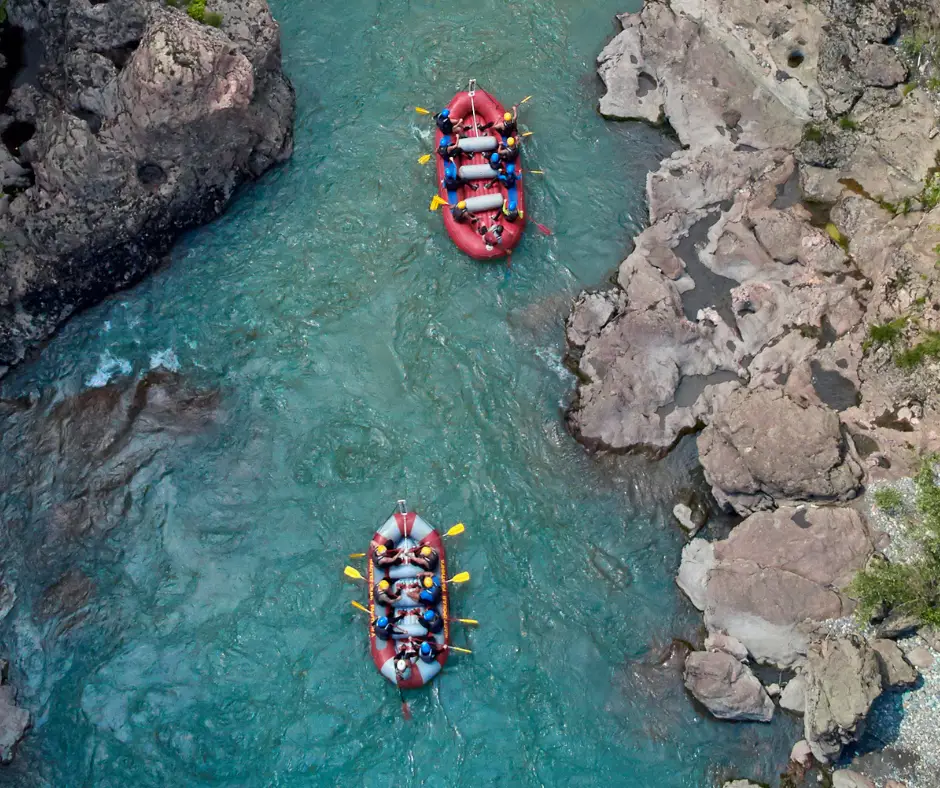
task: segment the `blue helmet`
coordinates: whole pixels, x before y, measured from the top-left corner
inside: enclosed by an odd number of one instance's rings
[[[508,164],[506,170],[508,174],[514,174],[515,172],[515,165],[513,164]]]
[[[389,620],[387,616],[383,616],[378,619],[376,623],[381,628],[386,628],[389,624]]]
[[[508,201],[508,210],[511,211],[516,211],[517,209],[517,201],[514,199]]]
[[[491,164],[496,165],[499,163],[499,157],[498,153],[493,153],[490,158],[490,160]]]
[[[440,116],[443,118],[448,118],[450,114],[450,111],[447,107],[440,112]]]
[[[440,144],[442,146],[447,146],[451,144],[451,137],[448,135],[443,135],[441,139]]]
[[[421,654],[427,656],[432,653],[432,649],[429,643],[426,642],[421,644],[420,650]]]
[[[453,177],[457,175],[456,165],[452,162],[448,162],[445,166],[445,174],[449,177]]]
[[[434,620],[435,615],[435,611],[431,610],[427,610],[423,615],[424,620],[429,622]]]

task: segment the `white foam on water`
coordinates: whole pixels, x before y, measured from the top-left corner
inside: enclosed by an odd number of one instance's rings
[[[117,374],[129,375],[132,370],[131,362],[126,359],[117,358],[112,355],[110,351],[107,350],[99,356],[99,364],[94,373],[85,382],[86,386],[92,388],[101,387],[105,385]]]
[[[180,362],[175,352],[171,347],[167,349],[153,352],[150,356],[150,369],[153,370],[158,368],[162,368],[171,371],[178,371],[180,367]]]

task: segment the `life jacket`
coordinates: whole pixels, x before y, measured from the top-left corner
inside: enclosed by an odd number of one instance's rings
[[[426,654],[421,650],[419,648],[418,654],[419,658],[425,663],[430,664],[434,662],[436,658],[435,650],[432,648],[428,654]]]
[[[439,614],[435,611],[430,611],[435,614],[429,622],[422,613],[418,618],[419,623],[431,633],[434,634],[439,633],[443,628],[443,620]]]
[[[453,122],[450,117],[444,118],[437,114],[435,118],[437,126],[443,134],[448,135],[453,133]]]
[[[504,201],[502,211],[503,216],[510,222],[514,222],[523,217],[525,212],[516,210],[509,211],[508,207],[508,201]]]
[[[419,601],[423,604],[427,605],[430,607],[436,606],[439,602],[442,595],[442,591],[440,586],[435,584],[428,588],[423,588],[419,594]]]

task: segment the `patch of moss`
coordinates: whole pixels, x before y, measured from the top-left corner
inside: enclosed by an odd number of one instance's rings
[[[902,94],[905,98],[916,89],[917,85],[913,82],[908,82],[902,86]]]
[[[838,123],[841,128],[847,130],[854,130],[858,128],[858,123],[850,117],[845,115],[840,117]]]
[[[826,224],[825,229],[830,238],[844,250],[848,250],[849,241],[839,230],[837,226],[834,223],[830,222]]]
[[[813,142],[819,142],[826,138],[826,132],[822,127],[816,124],[810,123],[804,128],[803,137],[804,141]]]
[[[205,17],[205,12],[206,0],[190,0],[190,1],[186,9],[188,15],[196,21],[203,22]]]
[[[204,20],[206,24],[217,28],[221,26],[223,19],[223,14],[216,12],[206,12]]]

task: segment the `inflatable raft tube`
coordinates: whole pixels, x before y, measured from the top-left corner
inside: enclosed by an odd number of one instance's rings
[[[439,533],[416,513],[404,511],[404,502],[400,502],[399,510],[389,517],[375,533],[370,547],[368,566],[369,608],[373,621],[379,617],[406,614],[396,627],[401,632],[388,640],[377,637],[372,627],[369,631],[371,655],[378,671],[391,683],[396,684],[395,655],[404,642],[409,640],[416,648],[425,638],[443,646],[450,643],[449,610],[449,594],[447,584],[443,582],[441,600],[436,609],[443,620],[443,630],[435,635],[429,635],[417,618],[427,609],[404,595],[391,607],[376,604],[374,587],[383,578],[393,581],[395,587],[406,591],[419,587],[417,576],[425,570],[407,562],[386,569],[375,565],[373,547],[391,540],[396,548],[405,551],[406,555],[426,545],[438,552],[439,563],[434,572],[443,579],[447,577],[445,549]],[[400,688],[417,688],[431,681],[440,671],[447,659],[449,649],[441,649],[432,663],[426,663],[419,659],[412,660],[404,680],[399,683]]]
[[[496,178],[498,173],[488,164],[479,164],[475,165],[465,165],[460,167],[458,171],[459,177],[465,180],[471,180],[482,179],[491,180]]]
[[[439,196],[452,205],[463,200],[467,201],[488,195],[499,196],[499,200],[491,199],[486,205],[493,205],[474,214],[480,221],[476,223],[459,223],[455,221],[449,209],[445,207],[440,212],[443,216],[446,230],[457,247],[475,259],[483,261],[500,261],[519,243],[525,226],[525,199],[523,182],[520,178],[512,191],[521,217],[515,222],[505,221],[501,212],[503,201],[511,195],[500,183],[491,185],[480,180],[477,192],[465,186],[455,191],[446,192],[443,187],[445,161],[436,154]],[[458,93],[448,105],[452,117],[463,118],[467,130],[457,143],[463,152],[458,158],[458,165],[488,165],[487,152],[496,148],[498,134],[490,129],[484,132],[473,126],[473,110],[475,110],[477,126],[498,122],[505,111],[504,107],[492,96],[483,89],[475,89],[472,108],[470,94],[465,91]],[[500,245],[488,247],[478,230],[481,223],[488,227],[498,223],[503,226]],[[435,150],[439,147],[442,134],[438,129],[435,136]],[[480,146],[480,151],[472,153],[464,149],[468,146],[472,148]],[[517,170],[522,170],[521,155],[516,162]]]

